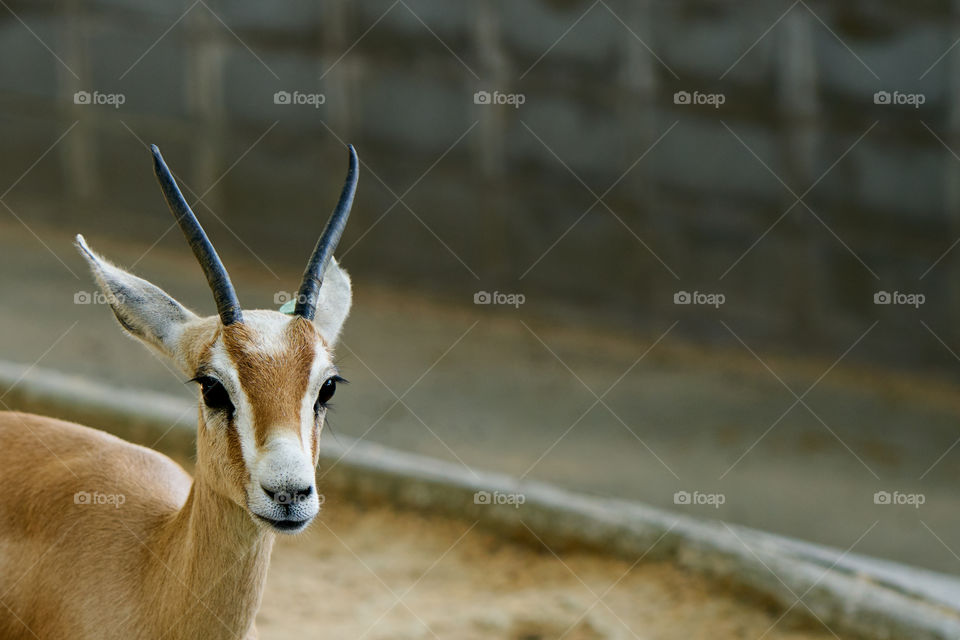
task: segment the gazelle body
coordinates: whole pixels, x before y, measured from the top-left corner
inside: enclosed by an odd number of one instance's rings
[[[78,243],[121,326],[200,385],[195,478],[166,456],[91,428],[35,415],[0,411],[0,557],[0,638],[142,639],[175,638],[252,638],[275,534],[302,532],[320,510],[314,472],[326,407],[339,379],[331,353],[351,304],[350,279],[331,257],[350,209],[356,185],[357,161],[352,148],[347,182],[337,208],[308,265],[293,314],[241,310],[225,270],[154,147],[156,171],[172,210],[202,265],[217,302],[218,316],[199,318],[155,286],[110,264],[92,251],[78,235]]]

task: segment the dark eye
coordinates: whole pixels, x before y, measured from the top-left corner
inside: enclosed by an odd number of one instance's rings
[[[194,380],[199,383],[201,388],[201,392],[205,405],[212,410],[220,410],[232,413],[234,408],[228,393],[221,383],[215,378],[208,376],[200,376]]]
[[[314,407],[315,412],[319,413],[321,408],[326,408],[327,404],[334,395],[337,387],[337,382],[347,382],[338,376],[333,376],[325,381],[321,387]]]

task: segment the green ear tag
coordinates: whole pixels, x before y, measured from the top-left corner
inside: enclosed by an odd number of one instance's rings
[[[279,312],[290,315],[294,315],[295,303],[295,299],[291,299],[286,302],[280,307]]]

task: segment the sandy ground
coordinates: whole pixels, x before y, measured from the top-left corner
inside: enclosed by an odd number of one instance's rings
[[[296,537],[277,540],[263,604],[257,622],[262,640],[309,638],[392,640],[442,638],[531,640],[565,638],[572,640],[616,639],[803,640],[835,637],[824,626],[817,629],[797,618],[783,618],[746,596],[738,596],[704,578],[688,574],[667,563],[632,563],[589,554],[554,555],[550,550],[502,540],[465,522],[381,508],[364,509],[345,505],[327,506],[308,532]]]

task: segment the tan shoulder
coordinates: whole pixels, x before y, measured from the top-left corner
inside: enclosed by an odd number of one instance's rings
[[[17,412],[0,412],[0,480],[7,486],[19,486],[27,493],[37,483],[48,491],[55,487],[76,492],[130,493],[147,498],[156,507],[180,508],[188,493],[192,479],[180,465],[161,453],[129,442],[100,430],[53,418]],[[23,478],[32,478],[32,482],[24,483]]]

